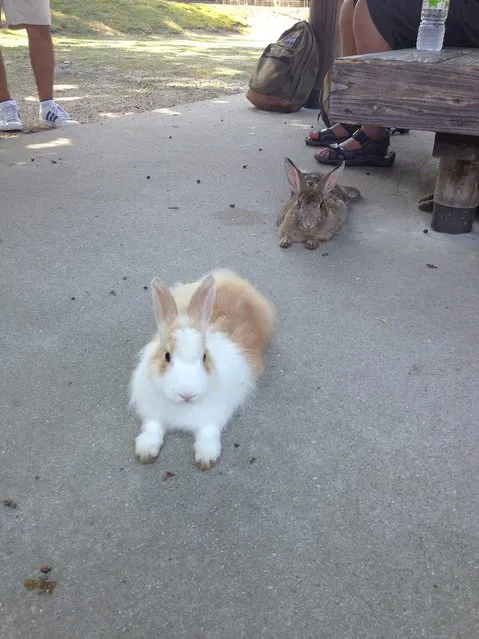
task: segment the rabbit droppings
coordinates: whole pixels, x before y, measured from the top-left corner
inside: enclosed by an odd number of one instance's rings
[[[320,243],[329,240],[336,231],[343,225],[347,218],[347,201],[357,199],[361,196],[359,190],[353,187],[341,186],[337,182],[344,167],[344,163],[340,164],[327,174],[323,176],[318,174],[302,172],[289,158],[284,158],[285,166],[288,180],[293,190],[290,198],[284,207],[277,221],[277,239],[280,247],[285,248],[296,242],[303,242],[308,249],[315,249],[319,247]]]
[[[169,290],[158,278],[152,281],[154,313],[159,328],[152,341],[141,351],[139,363],[133,374],[131,384],[131,401],[142,421],[141,433],[136,437],[136,457],[143,463],[153,462],[159,454],[166,431],[176,429],[194,433],[195,460],[199,469],[208,469],[215,463],[221,453],[221,432],[234,413],[246,400],[255,387],[256,379],[263,373],[263,356],[273,331],[276,313],[273,305],[258,292],[249,282],[230,272],[222,270],[214,272],[198,282],[176,285]]]

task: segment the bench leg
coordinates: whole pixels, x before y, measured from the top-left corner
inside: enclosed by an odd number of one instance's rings
[[[434,196],[434,207],[431,227],[434,231],[451,234],[469,233],[472,229],[476,209],[479,204],[479,162],[448,157],[441,157],[438,176]]]

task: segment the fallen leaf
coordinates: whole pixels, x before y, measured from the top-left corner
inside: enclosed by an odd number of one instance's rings
[[[10,499],[4,499],[4,506],[14,509],[17,508],[17,503]]]
[[[43,579],[30,578],[32,579],[24,579],[24,585],[28,590],[32,590],[37,589],[42,593],[52,594],[54,589],[56,585],[56,581],[52,581]]]
[[[52,569],[52,567],[47,565],[44,565],[40,567],[40,571],[44,574],[45,574],[49,573]]]
[[[163,479],[163,481],[165,481],[175,476],[177,474],[174,472],[167,471],[164,476]]]
[[[433,269],[438,269],[438,267],[433,264],[428,263],[427,266],[428,268]]]

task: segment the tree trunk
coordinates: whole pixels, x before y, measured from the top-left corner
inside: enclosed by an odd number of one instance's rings
[[[308,101],[305,106],[307,108],[316,109],[320,109],[320,96],[325,76],[331,67],[334,59],[339,53],[339,37],[338,22],[340,10],[343,0],[310,0],[310,8],[309,21],[315,34],[320,56],[320,66],[315,86]]]

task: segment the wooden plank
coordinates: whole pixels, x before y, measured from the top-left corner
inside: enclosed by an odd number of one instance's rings
[[[329,95],[329,116],[331,120],[450,133],[479,135],[479,51],[454,49],[435,53],[406,50],[337,59],[333,64],[331,84]]]
[[[412,62],[420,64],[450,64],[459,63],[462,59],[471,57],[471,61],[476,60],[479,66],[479,50],[475,49],[466,49],[452,48],[450,49],[443,49],[439,52],[419,51],[415,49],[405,49],[383,52],[360,55],[341,58],[341,60],[372,61],[378,61],[391,62],[395,61],[404,62]]]
[[[453,134],[437,133],[435,137],[435,141],[433,149],[433,157],[447,157],[475,162],[479,162],[479,136],[470,136]]]
[[[445,61],[445,65],[457,64],[458,66],[465,67],[469,66],[472,67],[479,67],[479,49],[471,49],[467,50],[463,50],[462,55],[454,60],[449,60]]]

